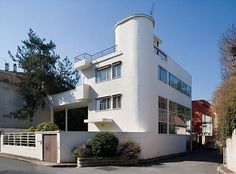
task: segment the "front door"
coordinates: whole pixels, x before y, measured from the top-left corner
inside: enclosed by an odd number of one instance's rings
[[[47,135],[43,135],[43,161],[52,162],[57,162],[57,135],[55,134],[49,134]]]

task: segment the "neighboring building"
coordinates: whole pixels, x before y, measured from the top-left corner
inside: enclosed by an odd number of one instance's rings
[[[211,104],[205,100],[196,100],[192,101],[192,117],[193,115],[192,124],[192,131],[197,137],[196,141],[197,141],[202,144],[206,144],[204,143],[211,139],[212,139],[213,135],[214,127],[214,114],[211,110]]]
[[[5,70],[0,70],[0,99],[1,97],[0,104],[0,112],[1,110],[0,117],[0,128],[26,128],[26,129],[35,124],[39,122],[45,121],[49,118],[48,122],[49,120],[50,122],[50,115],[46,115],[47,117],[43,115],[44,113],[48,114],[48,111],[44,110],[38,111],[38,113],[36,113],[36,116],[42,115],[39,117],[34,117],[32,120],[28,119],[19,119],[9,115],[10,112],[14,112],[22,107],[24,103],[24,101],[22,97],[19,92],[19,86],[21,79],[24,74],[25,73],[19,72],[17,72],[15,68],[16,65],[14,63],[14,67],[13,71],[9,71],[8,64],[5,65]]]
[[[81,71],[81,85],[77,87],[73,90],[58,94],[52,96],[51,105],[54,112],[52,119],[63,130],[73,130],[75,122],[79,122],[82,130],[95,131],[134,132],[157,132],[164,135],[175,134],[185,134],[190,131],[191,117],[191,75],[187,72],[165,53],[161,50],[159,46],[161,42],[159,38],[153,34],[153,28],[155,24],[153,18],[147,15],[138,14],[129,17],[117,23],[115,27],[115,46],[112,47],[93,55],[85,53],[76,57],[74,67]],[[80,122],[82,121],[88,124],[88,128]],[[81,129],[77,126],[76,131]]]

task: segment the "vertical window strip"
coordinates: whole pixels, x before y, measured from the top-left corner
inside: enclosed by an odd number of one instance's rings
[[[167,134],[167,123],[168,125],[167,116],[167,99],[159,96],[158,99],[158,132],[162,134]]]

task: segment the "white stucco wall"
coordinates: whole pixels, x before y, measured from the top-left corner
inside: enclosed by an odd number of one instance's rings
[[[226,163],[228,168],[233,171],[236,172],[236,129],[235,129],[232,134],[232,138],[227,139],[226,144]]]
[[[11,112],[13,112],[22,107],[22,106],[24,102],[20,94],[19,95],[19,90],[17,86],[11,84],[6,82],[0,82],[0,99],[1,97],[0,104],[0,112],[1,110],[0,117],[0,128],[27,128],[31,126],[32,124],[33,123],[28,120],[20,120],[16,118],[8,117],[7,117],[3,115],[7,115]]]
[[[161,135],[157,133],[134,132],[114,132],[114,134],[119,138],[120,142],[128,140],[132,140],[138,143],[141,147],[141,154],[140,158],[142,159],[146,159],[158,157],[166,155],[174,154],[184,152],[186,151],[186,136],[182,135]],[[60,140],[60,144],[58,148],[58,163],[61,162],[69,162],[74,161],[71,150],[76,146],[83,144],[86,144],[95,136],[96,132],[68,132],[60,131],[60,136],[59,134]]]
[[[7,145],[3,145],[3,135],[1,135],[1,153],[13,154],[16,155],[23,156],[27,157],[34,158],[41,160],[43,160],[43,156],[42,141],[42,134],[36,134],[36,145],[35,147],[19,146]]]
[[[72,162],[76,160],[73,158],[72,149],[77,146],[83,144],[87,144],[89,139],[91,140],[95,135],[97,133],[93,132],[74,132],[70,131],[64,132],[66,131],[60,131],[59,136],[58,134],[59,141],[57,142],[61,142],[58,145],[58,163],[65,162]]]

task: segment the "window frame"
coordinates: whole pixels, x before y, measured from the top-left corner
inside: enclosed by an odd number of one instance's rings
[[[121,70],[122,62],[121,61],[117,61],[119,62],[112,63],[112,79],[116,79],[121,77]],[[116,76],[113,75],[116,74]],[[114,73],[115,71],[116,73]],[[119,71],[118,70],[119,68]],[[119,75],[118,73],[119,72]]]
[[[167,84],[168,82],[168,73],[166,69],[159,65],[158,66],[158,79],[164,83]],[[162,76],[164,72],[165,78],[166,79],[162,79]]]
[[[96,83],[100,83],[106,81],[111,80],[111,65],[105,65],[107,66],[103,66],[95,69],[95,81]],[[101,77],[101,72],[102,72],[105,71],[105,74],[106,78],[102,80],[101,79],[102,75]]]
[[[168,134],[168,99],[161,96],[158,96],[158,133],[161,134]],[[161,129],[161,125],[165,125],[165,129]],[[161,104],[161,99],[163,99],[163,101]]]
[[[122,105],[121,106],[122,94],[117,94],[112,96],[112,107],[113,109],[121,109]],[[117,104],[118,103],[118,107],[114,107],[114,105],[115,103]],[[119,100],[115,100],[115,99],[119,99]],[[113,101],[116,101],[116,102]],[[118,102],[116,103],[116,102]]]
[[[100,112],[98,111],[104,111],[111,110],[111,96],[107,96],[103,97],[97,98],[96,99],[95,105],[96,111]],[[104,109],[103,109],[101,105],[104,104],[104,103],[100,103],[102,102],[100,101],[105,102],[105,106]]]

